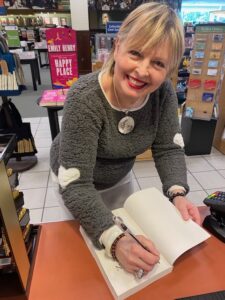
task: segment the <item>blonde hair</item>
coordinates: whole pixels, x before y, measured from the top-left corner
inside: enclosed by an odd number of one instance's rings
[[[126,42],[128,48],[131,49],[143,51],[152,49],[167,41],[169,42],[171,59],[170,58],[170,63],[168,75],[171,75],[179,65],[181,59],[184,51],[184,36],[182,23],[174,11],[166,5],[161,4],[154,2],[146,3],[139,6],[129,14],[123,22],[117,35],[120,42]],[[108,73],[113,74],[114,68],[114,54],[115,46],[114,46],[108,58],[104,64],[102,69]]]

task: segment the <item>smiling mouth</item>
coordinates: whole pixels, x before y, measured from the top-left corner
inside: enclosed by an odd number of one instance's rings
[[[148,84],[135,78],[127,75],[128,81],[128,85],[133,88],[136,89],[141,89],[147,85]]]

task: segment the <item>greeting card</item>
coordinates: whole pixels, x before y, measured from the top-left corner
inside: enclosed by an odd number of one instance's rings
[[[194,61],[193,63],[194,67],[201,67],[202,66],[204,62],[202,61]]]
[[[205,53],[203,52],[205,51],[196,51],[194,57],[197,58],[204,58]]]
[[[213,34],[213,41],[216,42],[222,42],[224,38],[224,35],[222,34]]]
[[[214,94],[212,93],[203,93],[202,96],[202,101],[207,102],[212,102],[213,100]]]
[[[202,69],[193,68],[192,70],[192,74],[197,75],[201,75],[202,71]]]
[[[218,66],[218,60],[209,60],[208,63],[208,67],[213,68],[219,67]]]
[[[220,42],[215,42],[213,43],[212,44],[212,50],[221,50],[223,46],[224,45]]]
[[[205,80],[204,85],[204,89],[207,90],[214,90],[216,88],[216,84],[217,84],[216,80]]]
[[[196,47],[197,50],[201,50],[205,49],[206,43],[204,42],[197,42],[195,47]]]
[[[207,71],[207,75],[210,76],[217,76],[217,74],[218,70],[216,69],[208,69]]]
[[[190,88],[197,88],[201,87],[201,80],[199,79],[189,79],[188,86]]]
[[[209,57],[211,59],[220,59],[221,52],[215,51],[211,51]]]

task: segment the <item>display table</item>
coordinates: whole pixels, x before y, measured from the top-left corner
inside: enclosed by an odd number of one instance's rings
[[[32,78],[33,88],[36,92],[37,88],[36,80],[40,86],[41,85],[41,81],[39,68],[38,61],[37,57],[33,57],[35,58],[21,58],[20,60],[21,64],[29,64],[30,66]]]
[[[49,65],[48,55],[48,51],[47,48],[34,48],[35,52],[36,50],[38,54],[39,63],[41,68],[44,67],[48,67]],[[44,53],[45,57],[45,61],[43,64],[42,59],[41,53]]]
[[[37,102],[39,106],[44,107],[47,109],[51,134],[52,140],[53,140],[60,131],[60,129],[58,117],[58,111],[63,109],[64,104],[66,100],[66,96],[68,91],[68,89],[56,89],[54,90],[45,90],[40,98],[38,98]]]
[[[60,300],[64,299],[69,300],[79,299],[86,300],[113,299],[113,298],[95,262],[85,244],[79,232],[78,222],[73,221],[60,222],[44,224],[41,225],[41,230],[34,268],[29,293],[29,300]],[[225,262],[225,244],[214,237],[211,237],[205,242],[197,246],[180,257],[176,262],[173,271],[169,274],[140,291],[129,298],[135,300],[159,300],[170,300],[191,295],[206,293],[225,289],[225,270],[224,266]]]

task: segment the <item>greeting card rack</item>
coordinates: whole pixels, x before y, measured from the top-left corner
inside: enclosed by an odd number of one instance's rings
[[[198,24],[195,29],[195,34],[193,48],[191,56],[190,69],[190,75],[188,85],[187,98],[185,104],[185,108],[183,112],[181,125],[185,144],[185,151],[186,155],[210,154],[217,121],[219,108],[219,99],[225,96],[223,93],[221,88],[223,79],[224,71],[225,34],[225,24],[220,24]],[[203,143],[203,136],[206,140],[206,144]]]

